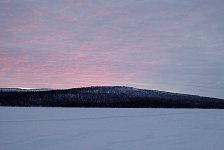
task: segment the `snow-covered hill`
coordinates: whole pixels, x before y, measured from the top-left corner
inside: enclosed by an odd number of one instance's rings
[[[49,91],[54,89],[43,88],[39,89],[30,89],[16,88],[0,88],[0,92],[32,92],[45,91]]]
[[[224,100],[220,99],[190,95],[174,93],[152,90],[136,89],[136,88],[120,86],[106,86],[104,87],[92,87],[78,88],[62,90],[46,90],[40,89],[36,90],[12,89],[8,89],[0,90],[0,105],[7,106],[49,106],[72,107],[158,107],[181,108],[224,108]]]

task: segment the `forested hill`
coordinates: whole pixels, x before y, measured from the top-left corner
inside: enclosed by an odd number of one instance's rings
[[[105,87],[94,87],[78,88],[63,90],[49,90],[51,89],[38,90],[4,89],[0,89],[0,106],[40,106],[63,107],[101,107],[136,108],[145,108],[149,107],[162,108],[220,108],[224,109],[224,100],[215,98],[203,97],[199,96],[182,94],[151,90],[135,89],[137,88],[118,86],[109,86]]]

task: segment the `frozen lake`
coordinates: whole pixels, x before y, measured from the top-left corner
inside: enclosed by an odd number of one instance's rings
[[[36,108],[0,107],[0,149],[3,150],[41,150],[66,150],[70,149],[77,150],[212,150],[219,150],[224,148],[224,111],[222,110],[185,109],[129,109],[77,108]]]

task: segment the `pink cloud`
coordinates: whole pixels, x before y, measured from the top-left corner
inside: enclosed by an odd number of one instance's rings
[[[26,34],[30,33],[29,34],[39,30],[39,29],[43,27],[43,25],[40,21],[36,20],[32,20],[25,24],[19,24],[21,25],[14,24],[16,25],[11,26],[7,29],[9,33],[10,32],[12,34],[19,34],[24,33],[22,34]]]
[[[34,5],[33,4],[32,10],[35,16],[39,16],[40,17],[44,16],[45,12],[46,13],[43,7],[44,6]]]

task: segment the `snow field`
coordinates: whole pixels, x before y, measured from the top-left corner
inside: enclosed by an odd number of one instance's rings
[[[14,149],[21,150],[61,150],[63,149],[82,150],[154,150],[218,150],[223,149],[224,145],[224,111],[222,110],[206,109],[208,110],[200,109],[133,109],[85,108],[62,108],[14,107],[0,107],[0,150],[10,150]]]

